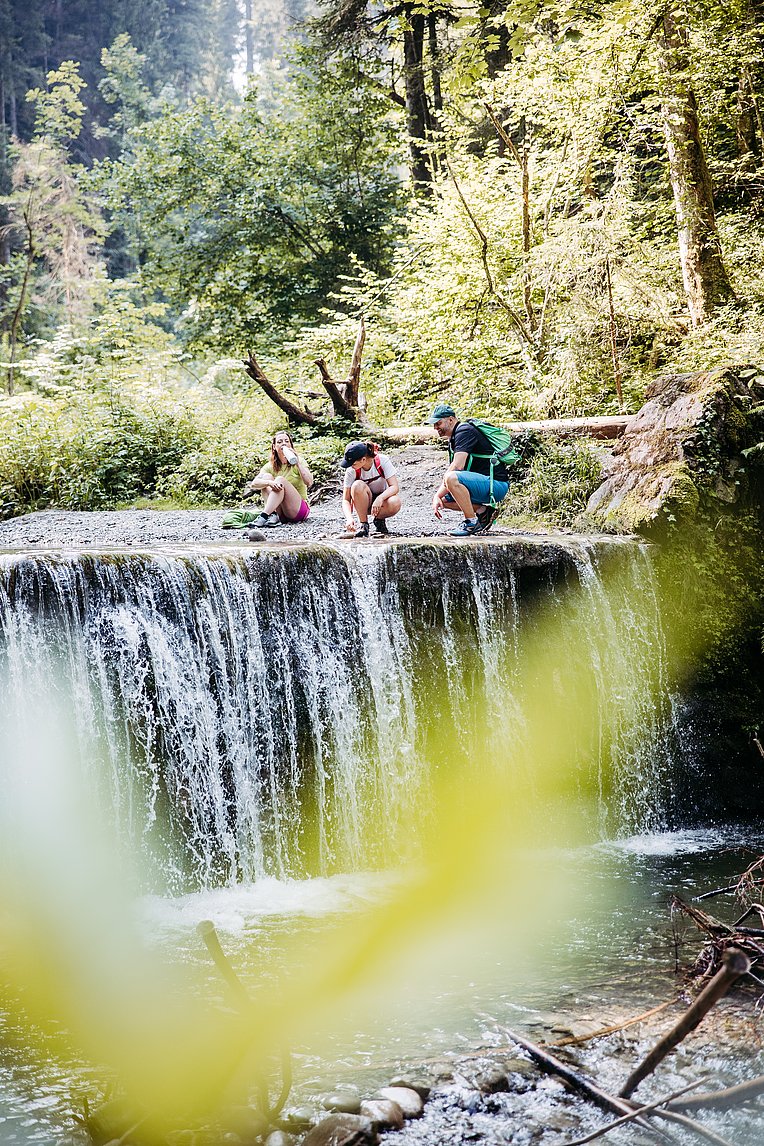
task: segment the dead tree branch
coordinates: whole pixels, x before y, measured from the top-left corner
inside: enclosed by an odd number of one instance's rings
[[[523,247],[523,292],[525,313],[530,330],[535,331],[537,327],[536,315],[532,300],[532,286],[530,276],[529,261],[531,242],[530,194],[526,117],[521,117],[521,125],[523,140],[521,153],[503,126],[489,102],[483,104],[497,133],[513,157],[519,167],[521,178],[522,225]]]
[[[361,407],[360,384],[361,363],[366,331],[363,315],[361,316],[359,328],[354,347],[347,379],[341,383],[331,378],[326,361],[322,358],[315,359],[315,363],[321,375],[322,384],[330,397],[335,415],[364,424],[366,420]]]
[[[270,399],[285,413],[290,424],[303,424],[316,425],[322,421],[321,416],[294,403],[284,396],[268,378],[250,350],[247,358],[244,362],[245,369],[250,376],[261,388]]]
[[[620,1099],[628,1099],[641,1082],[654,1071],[655,1067],[692,1031],[696,1028],[715,1003],[725,995],[736,980],[750,970],[751,962],[746,953],[731,947],[725,954],[723,965],[713,978],[701,992],[678,1022],[657,1043],[643,1061],[632,1073],[627,1080],[619,1095]]]
[[[631,1026],[643,1021],[664,1010],[677,1000],[672,999],[662,1003],[639,1015],[633,1017],[621,1023],[602,1028],[585,1035],[568,1037],[546,1045],[557,1048],[573,1045],[577,1045],[601,1037],[624,1030]]]
[[[669,1110],[682,1110],[715,1108],[716,1109],[726,1109],[753,1099],[764,1093],[764,1076],[759,1076],[755,1079],[713,1092],[704,1092],[687,1098],[682,1101],[672,1100],[668,1107]]]
[[[699,1079],[672,1093],[643,1106],[637,1107],[631,1114],[623,1116],[603,1127],[569,1143],[565,1146],[581,1146],[603,1136],[618,1127],[636,1119],[641,1115],[655,1111],[659,1107],[677,1098],[700,1085],[703,1080]]]
[[[338,384],[330,377],[326,363],[324,359],[315,359],[315,364],[318,368],[321,375],[321,381],[331,401],[335,415],[352,420],[356,418],[357,413],[350,405],[340,390]]]
[[[552,1073],[563,1079],[569,1086],[607,1112],[622,1115],[631,1115],[633,1111],[631,1106],[619,1096],[614,1096],[603,1090],[563,1062],[543,1050],[535,1044],[506,1028],[501,1028],[503,1033],[515,1043],[524,1049],[537,1064],[548,1073]],[[654,1129],[641,1115],[636,1120],[640,1126],[660,1136],[660,1132]]]
[[[488,251],[489,243],[486,235],[464,197],[462,190],[447,159],[444,163],[460,200],[480,242],[480,256],[488,288],[488,292],[497,302],[507,314],[524,344],[536,362],[538,357],[533,335],[526,325],[518,311],[509,303],[497,289],[493,278],[488,259]]]

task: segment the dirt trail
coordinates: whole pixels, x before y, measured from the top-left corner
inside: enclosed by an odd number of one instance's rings
[[[242,531],[222,530],[223,510],[133,510],[80,512],[76,511],[48,510],[25,515],[0,524],[0,549],[121,546],[148,547],[191,543],[214,544],[247,544]],[[403,509],[390,523],[390,531],[397,536],[429,537],[446,534],[461,521],[459,513],[448,514],[448,519],[439,523],[432,513],[431,498],[447,465],[445,450],[434,445],[420,445],[389,452],[398,472],[403,501]],[[323,540],[335,537],[342,531],[341,477],[338,472],[335,488],[326,491],[305,522],[285,525],[267,531],[268,545]],[[255,509],[259,507],[259,498],[240,504]]]

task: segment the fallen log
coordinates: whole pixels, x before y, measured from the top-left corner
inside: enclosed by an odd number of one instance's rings
[[[697,1027],[714,1004],[726,994],[736,980],[751,969],[751,961],[744,952],[730,947],[725,953],[723,965],[697,997],[682,1017],[660,1040],[632,1073],[619,1093],[619,1098],[628,1099],[637,1087],[674,1048],[693,1030]]]
[[[586,436],[599,439],[613,439],[622,435],[630,418],[627,414],[617,416],[501,422],[501,426],[513,433],[534,433],[562,438],[580,436]],[[438,437],[432,426],[422,426],[396,427],[381,429],[376,432],[393,442],[424,444]]]

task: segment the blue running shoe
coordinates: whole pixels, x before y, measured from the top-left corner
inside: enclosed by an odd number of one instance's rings
[[[450,535],[456,537],[470,537],[480,532],[484,528],[478,519],[470,522],[465,519],[461,525],[456,529],[450,531]]]

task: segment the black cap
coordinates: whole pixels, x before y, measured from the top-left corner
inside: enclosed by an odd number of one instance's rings
[[[366,442],[357,441],[353,441],[346,447],[341,464],[342,468],[346,469],[369,454],[369,450]]]

